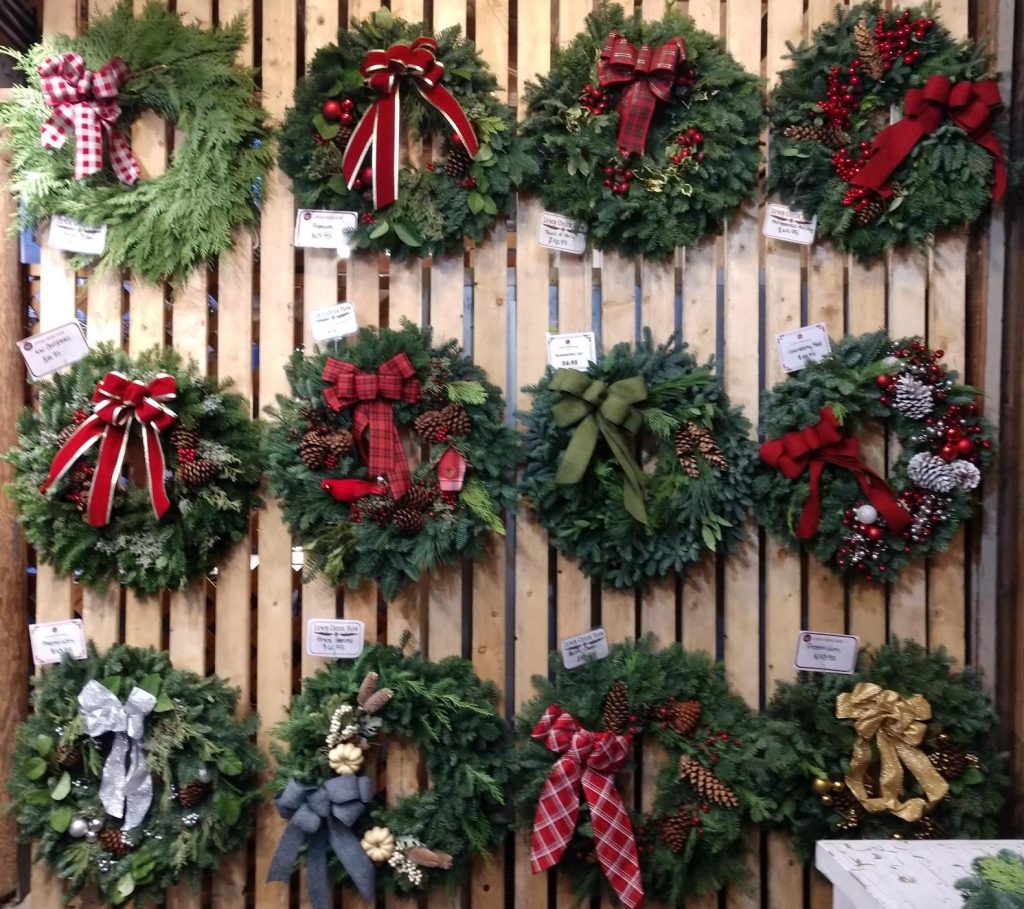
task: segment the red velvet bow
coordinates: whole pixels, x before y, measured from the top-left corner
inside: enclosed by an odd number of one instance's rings
[[[760,455],[763,461],[780,471],[788,479],[796,479],[809,467],[810,490],[797,529],[798,539],[805,540],[812,538],[817,531],[821,515],[820,478],[826,464],[853,472],[866,496],[894,533],[899,533],[910,523],[910,517],[883,478],[876,474],[860,459],[858,439],[843,436],[839,429],[839,425],[831,408],[824,406],[821,411],[819,424],[802,430],[790,432],[781,438],[767,441],[760,447]]]
[[[419,37],[410,44],[394,44],[388,50],[374,49],[366,54],[361,69],[366,84],[380,95],[361,118],[347,144],[342,160],[343,176],[350,189],[359,175],[361,165],[372,143],[374,149],[373,180],[372,184],[374,208],[383,208],[396,201],[398,190],[400,115],[400,88],[403,80],[408,79],[424,99],[442,114],[471,157],[478,151],[478,143],[473,126],[457,101],[441,83],[445,66],[436,59],[437,41],[431,37]]]
[[[886,128],[877,135],[868,154],[868,161],[851,182],[855,185],[871,188],[884,197],[893,195],[888,182],[892,174],[920,140],[935,131],[946,117],[992,155],[994,180],[991,198],[998,202],[1006,192],[1007,176],[1002,150],[992,128],[992,114],[1003,105],[997,83],[993,80],[954,83],[945,75],[932,75],[923,88],[909,89],[904,97],[904,118]]]
[[[617,143],[621,154],[643,154],[650,124],[658,100],[668,101],[671,96],[678,68],[686,59],[685,43],[679,35],[654,50],[646,43],[638,49],[619,33],[613,31],[607,37],[598,62],[598,78],[601,86],[628,85],[622,93],[617,105],[620,119]]]
[[[165,462],[159,438],[159,434],[175,422],[176,415],[162,403],[176,397],[176,385],[173,376],[160,373],[147,385],[129,379],[121,373],[109,372],[97,385],[93,395],[94,411],[60,449],[52,461],[48,477],[39,490],[44,493],[99,439],[100,447],[88,501],[88,519],[91,526],[100,527],[109,522],[117,481],[120,476],[133,420],[138,422],[143,439],[149,490],[156,517],[161,518],[170,506],[164,483]]]
[[[592,732],[583,728],[572,716],[557,705],[550,705],[532,731],[532,738],[560,756],[543,786],[536,811],[531,841],[531,866],[534,874],[549,869],[559,862],[577,826],[580,784],[589,807],[597,858],[609,882],[623,904],[631,909],[643,904],[644,894],[635,839],[628,813],[614,784],[614,774],[624,763],[630,748],[629,738],[609,732]]]
[[[121,58],[111,58],[98,72],[87,70],[82,55],[72,52],[46,57],[37,69],[44,101],[54,111],[39,129],[43,148],[56,149],[62,148],[70,132],[75,136],[75,179],[80,179],[103,170],[103,136],[107,137],[111,167],[119,180],[126,185],[135,184],[141,169],[132,154],[128,141],[116,125],[122,109],[117,103],[119,89],[131,76],[129,68]]]
[[[414,403],[420,399],[420,385],[411,362],[405,353],[399,353],[383,363],[376,373],[363,372],[351,363],[328,357],[321,377],[329,384],[323,393],[327,404],[336,411],[353,405],[353,433],[367,464],[371,478],[386,477],[393,498],[398,500],[410,487],[410,472],[394,420],[392,405],[399,402]],[[368,442],[364,443],[363,432],[368,432]]]

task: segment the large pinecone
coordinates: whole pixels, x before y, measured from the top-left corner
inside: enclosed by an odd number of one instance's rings
[[[856,213],[856,218],[859,224],[866,226],[873,223],[883,214],[884,206],[881,200],[877,197],[871,197],[858,206]]]
[[[784,136],[800,140],[818,141],[833,149],[839,149],[850,144],[850,136],[843,130],[833,126],[817,126],[809,125],[792,125],[784,129]]]
[[[434,499],[434,494],[431,487],[421,484],[416,484],[411,487],[400,500],[399,507],[405,509],[409,509],[419,511],[424,511],[430,506]]]
[[[957,479],[950,467],[950,463],[935,455],[928,452],[919,452],[910,458],[906,470],[908,478],[917,486],[938,493],[947,493],[953,490],[957,484]]]
[[[334,140],[337,147],[343,152],[347,145],[354,131],[354,127],[350,125],[341,125],[338,133]]]
[[[698,453],[713,468],[721,472],[728,470],[728,462],[722,453],[711,431],[705,427],[689,420],[675,429],[673,439],[676,453],[683,470],[692,478],[698,477],[700,472],[696,457]]]
[[[449,437],[456,437],[465,435],[469,432],[471,425],[470,419],[468,415],[461,405],[457,403],[450,403],[442,409],[441,414],[445,421],[447,432]]]
[[[412,535],[417,533],[423,529],[425,521],[423,512],[406,508],[396,508],[391,517],[392,524],[398,532],[407,535]]]
[[[623,734],[628,724],[630,713],[628,702],[628,685],[621,679],[615,681],[605,698],[602,713],[602,722],[605,729],[616,734]]]
[[[447,426],[447,421],[442,411],[434,410],[424,412],[417,417],[414,423],[414,430],[427,442],[441,441]]]
[[[895,384],[894,406],[901,413],[911,419],[923,419],[934,409],[934,395],[932,387],[909,375],[900,375]]]
[[[204,799],[208,794],[210,790],[210,783],[205,783],[198,780],[194,780],[179,790],[178,796],[181,805],[186,808],[192,808]]]
[[[680,776],[691,784],[697,792],[710,802],[727,807],[737,807],[739,803],[735,793],[710,770],[688,755],[682,755],[679,762]]]
[[[956,779],[963,775],[969,763],[967,755],[959,749],[951,747],[947,747],[930,754],[929,759],[941,776],[948,780]]]
[[[681,852],[685,846],[688,837],[693,825],[692,816],[679,812],[662,819],[660,826],[660,835],[672,852],[677,853]]]
[[[216,476],[217,470],[216,464],[209,460],[202,459],[183,463],[178,468],[175,475],[177,480],[190,487],[195,488],[207,484]]]
[[[194,449],[198,447],[200,440],[199,436],[193,431],[180,426],[171,431],[170,440],[174,448],[179,449]]]
[[[328,454],[340,457],[351,451],[354,446],[354,437],[350,431],[343,428],[321,435]]]
[[[68,425],[58,433],[56,439],[58,446],[63,446],[79,428],[79,425],[74,423]]]
[[[444,173],[451,178],[457,180],[464,178],[468,175],[471,164],[471,158],[465,149],[460,145],[453,145],[447,153],[443,168]]]
[[[328,452],[328,447],[324,436],[314,431],[305,433],[299,443],[300,458],[309,469],[316,470],[323,467],[325,458]]]
[[[944,834],[943,829],[933,817],[926,815],[914,824],[912,830],[912,838],[917,840],[932,839],[942,839]]]
[[[691,478],[695,479],[699,477],[700,471],[693,442],[685,426],[681,425],[674,430],[673,437],[674,449],[679,463],[683,471]]]
[[[702,704],[696,700],[687,700],[673,704],[668,722],[673,731],[680,735],[687,736],[692,735],[696,728],[702,712]]]
[[[68,743],[57,746],[54,753],[57,762],[61,767],[68,768],[73,768],[78,766],[82,760],[82,753],[81,749],[77,743]]]
[[[104,828],[99,831],[98,839],[105,851],[117,857],[122,857],[128,854],[131,849],[130,845],[123,840],[121,830],[116,828]]]
[[[872,30],[865,19],[861,19],[855,25],[853,35],[853,41],[858,56],[867,72],[873,79],[878,80],[884,76],[885,70],[884,65],[885,61],[877,44]]]

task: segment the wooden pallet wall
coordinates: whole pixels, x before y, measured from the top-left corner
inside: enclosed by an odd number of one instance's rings
[[[421,264],[361,256],[339,263],[330,252],[292,248],[295,205],[287,178],[275,170],[265,183],[261,230],[181,287],[153,286],[125,273],[83,282],[65,268],[61,253],[47,249],[22,289],[34,298],[41,330],[85,314],[90,340],[120,343],[133,353],[155,343],[171,343],[212,373],[233,378],[258,412],[288,387],[282,368],[296,344],[309,341],[307,312],[344,298],[355,303],[360,324],[428,321],[439,335],[459,338],[504,390],[511,408],[529,404],[519,388],[540,376],[545,364],[545,330],[596,330],[604,349],[650,325],[662,339],[678,327],[699,356],[717,355],[728,392],[756,423],[761,390],[781,378],[773,335],[802,324],[824,321],[834,336],[887,325],[894,334],[923,333],[972,379],[999,378],[985,352],[999,347],[985,332],[999,330],[982,294],[971,294],[966,238],[943,239],[931,254],[901,253],[874,267],[859,266],[824,245],[809,250],[761,238],[759,204],[751,204],[724,232],[663,264],[588,253],[577,257],[548,252],[535,242],[541,206],[527,198],[485,244]],[[295,643],[309,618],[345,616],[364,620],[369,637],[396,643],[405,632],[431,657],[462,653],[500,687],[508,715],[532,695],[531,676],[546,671],[546,653],[560,638],[602,623],[615,641],[647,632],[723,658],[737,690],[754,706],[762,705],[775,680],[789,676],[798,629],[857,633],[868,644],[895,633],[946,646],[960,659],[973,659],[989,609],[977,579],[995,575],[977,527],[963,533],[947,556],[910,570],[892,591],[847,589],[820,566],[789,554],[751,525],[747,539],[730,559],[709,560],[683,579],[668,577],[641,594],[600,591],[552,549],[529,511],[510,518],[508,539],[494,539],[485,558],[438,573],[384,605],[373,585],[345,592],[300,580],[280,510],[270,502],[254,521],[251,543],[239,547],[211,580],[160,600],[140,601],[122,591],[84,593],[40,567],[35,580],[35,617],[43,621],[82,615],[89,635],[102,645],[118,640],[167,647],[178,664],[226,676],[243,690],[243,706],[261,712],[263,746],[301,680],[320,664]],[[522,107],[523,88],[581,28],[591,0],[390,0],[391,11],[408,19],[430,18],[435,29],[458,22],[474,37],[512,103]],[[177,0],[176,9],[188,19],[208,23],[244,13],[252,26],[244,60],[260,67],[263,103],[277,121],[282,118],[305,62],[349,20],[379,6],[373,0]],[[773,84],[787,48],[832,14],[833,0],[692,0],[682,4],[701,27],[723,36],[738,61]],[[795,862],[785,837],[751,835],[750,887],[692,902],[689,909],[823,909],[831,904],[827,887]],[[307,905],[299,888],[263,883],[282,825],[270,806],[260,810],[254,847],[223,866],[198,895],[176,890],[170,906],[277,909]],[[569,907],[572,895],[563,878],[531,876],[522,837],[478,870],[464,893],[427,897],[429,908]],[[163,122],[148,116],[133,129],[134,152],[149,176],[165,167],[177,137]],[[74,33],[115,0],[44,0],[44,31]],[[390,799],[417,786],[421,766],[416,752],[396,748],[389,756],[385,779]],[[945,0],[943,20],[959,34],[978,18],[967,0]],[[35,909],[59,906],[59,889],[33,867]],[[895,453],[881,433],[864,446],[878,469]],[[1012,26],[1012,2],[991,1],[984,21]],[[663,0],[637,0],[644,17],[660,17]],[[638,784],[631,791],[638,804],[649,804],[651,788]],[[989,415],[995,417],[999,390],[989,387]],[[364,903],[347,894],[336,905],[354,909]],[[661,758],[653,749],[642,756],[649,771]],[[413,907],[410,900],[387,899],[388,907]]]

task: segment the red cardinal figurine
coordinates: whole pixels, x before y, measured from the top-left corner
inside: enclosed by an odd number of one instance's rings
[[[324,479],[321,485],[323,489],[328,491],[336,500],[346,503],[352,503],[368,495],[381,494],[386,493],[386,487],[378,483],[355,479]]]

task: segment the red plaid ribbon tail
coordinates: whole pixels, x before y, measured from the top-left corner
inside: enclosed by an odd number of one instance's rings
[[[533,730],[532,738],[560,756],[541,790],[531,838],[531,866],[534,874],[549,869],[560,861],[576,829],[579,807],[579,790],[581,786],[589,807],[598,861],[611,887],[625,906],[635,909],[643,904],[644,893],[635,838],[627,811],[615,786],[614,775],[624,762],[630,750],[630,739],[610,732],[592,732],[582,727],[572,716],[557,705],[550,705]]]

